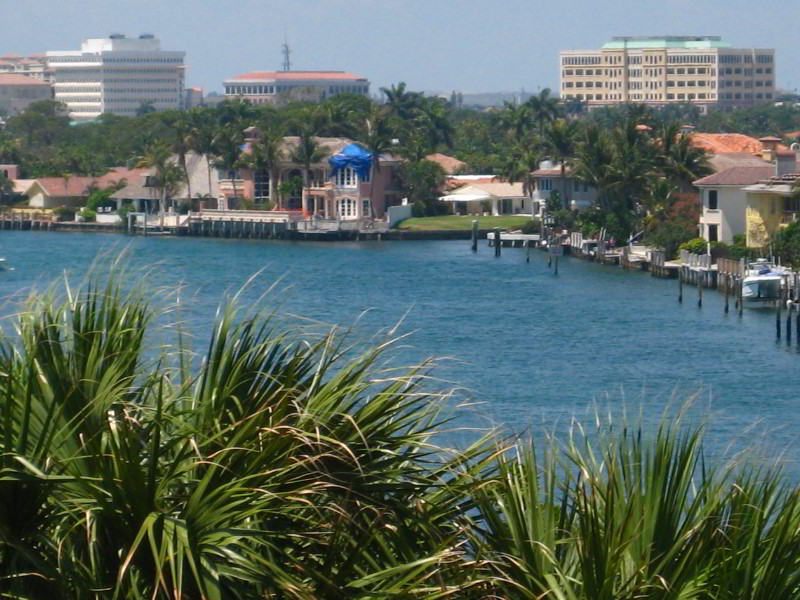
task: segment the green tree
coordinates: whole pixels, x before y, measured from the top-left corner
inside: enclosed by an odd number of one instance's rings
[[[291,156],[292,161],[302,166],[303,172],[303,180],[305,191],[302,200],[302,210],[305,215],[309,214],[308,204],[308,200],[310,193],[310,178],[312,165],[316,165],[326,158],[329,152],[328,148],[321,146],[318,140],[309,129],[303,129],[300,134],[296,146],[292,149]]]
[[[280,165],[285,159],[283,144],[284,140],[282,136],[269,129],[259,130],[258,139],[252,143],[249,154],[244,157],[247,167],[255,172],[266,171],[269,177],[269,200],[279,209],[283,207],[277,188],[277,183],[280,177]]]
[[[403,191],[408,200],[414,207],[416,216],[433,215],[438,214],[437,206],[439,191],[446,178],[446,174],[439,164],[424,159],[416,162],[406,162],[401,165],[398,172]]]
[[[539,93],[532,96],[527,100],[526,105],[530,111],[531,117],[538,125],[540,139],[544,141],[545,135],[546,127],[558,118],[561,112],[558,99],[553,96],[550,88],[544,88]]]
[[[148,186],[157,193],[161,226],[164,224],[164,213],[166,209],[167,202],[177,194],[180,188],[180,184],[183,179],[183,171],[172,160],[172,150],[167,142],[156,142],[147,147],[146,151],[139,163],[140,167],[148,168],[153,171],[148,177]]]
[[[213,164],[218,168],[232,174],[231,179],[233,190],[234,198],[239,200],[239,194],[236,186],[238,169],[244,166],[243,153],[242,146],[243,140],[241,131],[237,127],[231,126],[218,128],[214,140],[214,146],[216,158]]]
[[[142,101],[139,106],[136,110],[136,116],[142,116],[156,112],[157,109],[153,103],[149,101]]]
[[[563,118],[555,120],[545,129],[543,143],[544,150],[555,161],[560,164],[560,176],[564,193],[564,201],[568,208],[570,204],[568,187],[566,184],[566,171],[567,167],[572,161],[574,155],[577,142],[577,127],[574,121],[569,121]]]
[[[374,106],[364,117],[357,127],[358,132],[357,137],[358,142],[371,154],[370,183],[370,209],[373,210],[374,191],[376,187],[377,179],[380,172],[380,164],[381,156],[388,153],[392,150],[394,137],[390,113],[383,107]]]
[[[383,87],[379,89],[384,96],[390,112],[398,118],[402,120],[407,120],[412,118],[422,102],[423,95],[418,92],[409,92],[405,82],[401,82],[395,86],[393,83],[389,88]]]

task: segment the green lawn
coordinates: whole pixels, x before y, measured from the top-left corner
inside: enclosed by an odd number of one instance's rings
[[[531,216],[483,216],[479,217],[471,216],[464,216],[448,215],[444,216],[417,218],[412,218],[402,221],[397,227],[402,230],[470,230],[473,220],[478,219],[480,229],[489,229],[495,227],[514,229],[519,228],[527,222],[531,220]]]

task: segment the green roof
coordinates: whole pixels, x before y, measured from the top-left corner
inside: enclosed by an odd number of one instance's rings
[[[625,49],[649,49],[672,48],[699,49],[724,48],[731,47],[728,43],[721,41],[721,38],[714,36],[693,37],[691,36],[660,36],[656,37],[616,37],[602,47],[604,50]]]

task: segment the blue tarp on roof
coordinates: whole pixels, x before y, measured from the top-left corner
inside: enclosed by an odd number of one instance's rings
[[[349,167],[355,171],[361,179],[368,177],[372,163],[372,153],[357,144],[350,144],[328,160],[332,168],[331,177],[334,177],[340,169]]]

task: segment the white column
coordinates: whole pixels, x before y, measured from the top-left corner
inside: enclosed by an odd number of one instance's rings
[[[497,216],[501,213],[499,213],[498,199],[493,197],[492,202],[492,214],[493,216]]]

